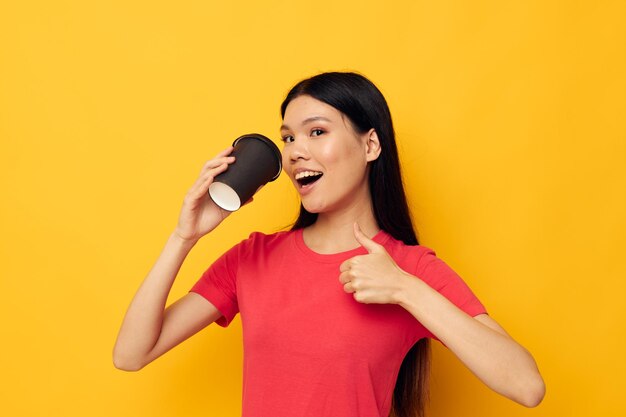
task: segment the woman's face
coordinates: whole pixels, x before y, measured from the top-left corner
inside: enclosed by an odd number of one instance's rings
[[[380,151],[378,139],[373,129],[364,134],[358,134],[354,131],[348,118],[332,106],[304,94],[292,100],[288,105],[285,112],[281,134],[284,145],[282,153],[283,168],[300,194],[303,206],[311,213],[331,212],[359,204],[370,203],[370,197],[367,176],[367,163],[377,158]]]

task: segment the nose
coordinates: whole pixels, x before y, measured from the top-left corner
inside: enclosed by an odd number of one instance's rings
[[[291,162],[295,162],[299,160],[309,160],[310,156],[306,139],[296,139],[290,144],[290,146],[285,148],[287,156]]]

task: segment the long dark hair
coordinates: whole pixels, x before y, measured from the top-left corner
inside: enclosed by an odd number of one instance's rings
[[[298,96],[307,95],[330,105],[348,117],[355,131],[362,135],[374,127],[380,142],[381,152],[378,158],[370,163],[369,184],[374,213],[378,226],[396,239],[408,245],[419,245],[412,221],[402,181],[400,166],[391,115],[385,98],[376,86],[362,75],[350,72],[326,72],[301,81],[292,88],[281,105],[281,115],[283,119],[288,104]],[[400,369],[393,394],[391,416],[396,417],[423,417],[428,395],[428,381],[430,362],[430,341],[425,338],[417,342],[406,355]],[[299,215],[291,230],[304,228],[313,224],[317,219],[317,213],[309,213],[301,203]]]

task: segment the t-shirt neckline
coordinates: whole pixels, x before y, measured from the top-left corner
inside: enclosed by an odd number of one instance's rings
[[[303,229],[296,229],[294,237],[296,245],[302,254],[304,254],[307,258],[318,262],[327,263],[334,263],[338,261],[342,261],[350,258],[351,257],[367,253],[367,250],[362,246],[346,251],[330,254],[322,254],[314,251],[307,246],[303,237]],[[379,244],[384,245],[389,239],[391,236],[382,229],[371,239]]]

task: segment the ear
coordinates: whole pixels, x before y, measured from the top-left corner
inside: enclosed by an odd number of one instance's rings
[[[366,159],[368,162],[376,160],[379,156],[381,152],[380,140],[379,139],[376,131],[372,128],[365,136],[366,154]]]

